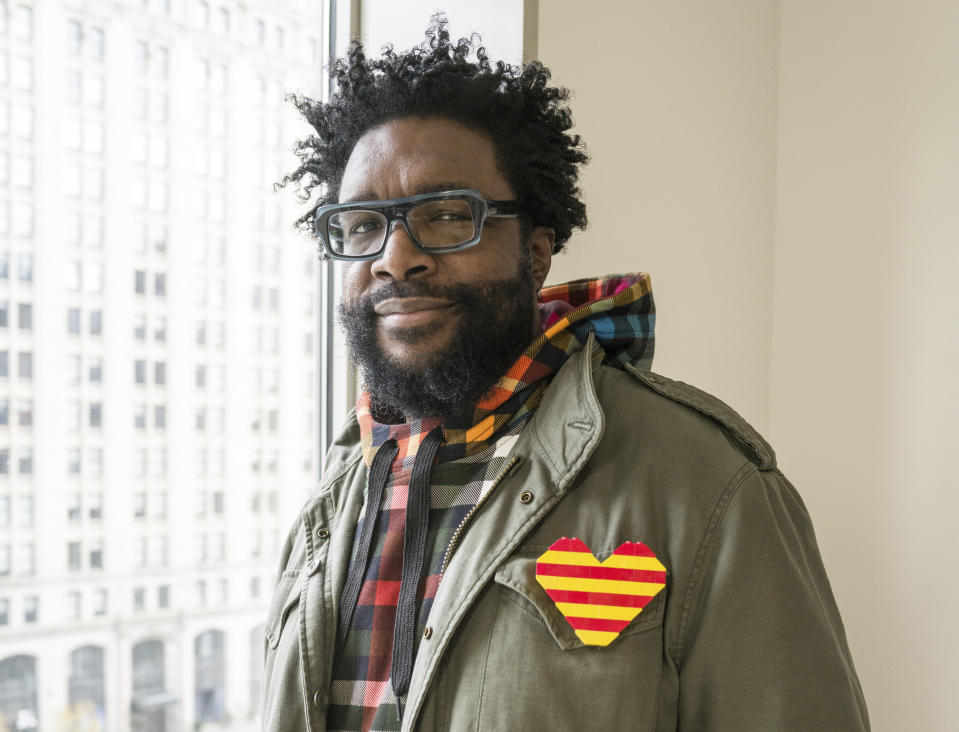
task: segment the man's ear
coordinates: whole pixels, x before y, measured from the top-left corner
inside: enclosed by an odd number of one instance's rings
[[[555,231],[552,227],[542,226],[537,226],[532,229],[529,238],[529,242],[531,262],[531,269],[536,291],[540,290],[545,282],[550,269],[555,241]]]

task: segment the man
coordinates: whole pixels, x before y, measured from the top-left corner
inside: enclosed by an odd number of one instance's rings
[[[363,378],[364,392],[329,456],[324,477],[288,536],[266,630],[267,662],[262,720],[267,730],[867,730],[866,709],[807,513],[765,441],[731,409],[706,393],[651,373],[654,309],[646,274],[580,281],[542,289],[552,257],[587,220],[575,181],[585,155],[571,128],[566,92],[548,85],[549,72],[536,62],[521,68],[492,63],[467,41],[451,42],[443,20],[436,20],[421,47],[369,61],[357,43],[334,70],[339,90],[327,104],[295,100],[317,134],[299,145],[302,166],[285,180],[325,190],[319,205],[301,219],[343,269],[340,320]]]

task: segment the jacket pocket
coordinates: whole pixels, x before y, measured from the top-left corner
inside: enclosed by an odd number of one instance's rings
[[[282,574],[274,591],[265,627],[266,639],[269,649],[276,649],[282,633],[285,622],[293,608],[299,603],[300,595],[305,574],[302,570],[285,570]]]
[[[560,648],[564,650],[570,650],[587,647],[575,633],[572,627],[536,579],[536,565],[540,552],[534,556],[513,556],[503,564],[494,576],[494,582],[514,592],[504,594],[504,598],[541,619]],[[665,587],[625,627],[610,645],[614,645],[627,636],[661,627],[663,620]]]

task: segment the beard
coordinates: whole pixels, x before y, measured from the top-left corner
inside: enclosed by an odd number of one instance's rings
[[[371,395],[371,414],[379,423],[396,424],[407,418],[471,416],[476,404],[496,383],[534,338],[535,285],[532,278],[530,260],[522,256],[519,274],[512,278],[483,283],[436,285],[414,281],[391,283],[366,296],[348,304],[342,301],[338,307],[338,318],[354,360],[360,371],[365,388]],[[422,297],[444,298],[457,303],[459,318],[447,343],[430,354],[426,361],[414,367],[402,365],[391,358],[378,342],[376,304],[388,297]],[[401,338],[412,345],[432,332],[431,325],[407,328]]]

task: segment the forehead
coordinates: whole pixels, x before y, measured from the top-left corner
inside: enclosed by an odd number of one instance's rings
[[[340,188],[340,201],[398,198],[425,192],[456,188],[475,188],[487,198],[502,200],[513,198],[513,191],[497,166],[495,146],[487,135],[451,120],[430,118],[404,118],[385,123],[366,132],[355,145],[345,169]]]

